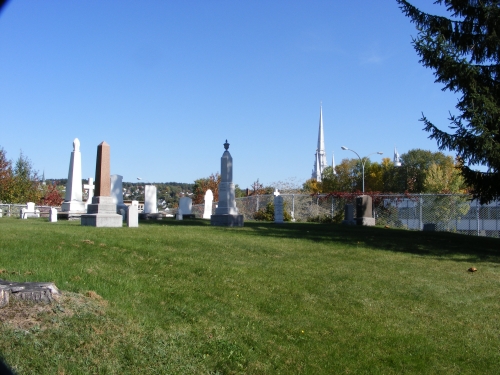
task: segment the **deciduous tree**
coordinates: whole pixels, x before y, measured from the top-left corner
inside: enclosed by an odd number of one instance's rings
[[[195,180],[193,189],[194,191],[193,200],[193,204],[200,204],[204,202],[204,197],[207,190],[209,189],[213,192],[214,201],[217,202],[219,197],[218,196],[218,191],[219,185],[221,181],[221,176],[218,172],[212,174],[206,178],[202,178]]]
[[[11,161],[7,159],[6,153],[4,149],[0,147],[0,202],[12,202],[13,181],[12,178],[12,168]]]
[[[38,202],[42,196],[42,191],[40,187],[41,182],[38,176],[38,172],[33,169],[31,161],[21,152],[19,157],[16,162],[13,169],[13,184],[12,203]]]

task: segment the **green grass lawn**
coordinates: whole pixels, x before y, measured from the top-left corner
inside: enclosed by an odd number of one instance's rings
[[[25,306],[15,302],[0,311],[0,355],[20,374],[399,374],[500,374],[500,240],[491,238],[376,228],[300,223],[277,225],[272,223],[246,222],[243,228],[211,227],[208,222],[199,220],[141,222],[140,228],[84,228],[77,222],[50,223],[43,219],[24,220],[3,217],[0,221],[0,278],[15,281],[53,281],[65,293],[60,300],[48,306]],[[474,273],[466,272],[471,265],[479,270]]]

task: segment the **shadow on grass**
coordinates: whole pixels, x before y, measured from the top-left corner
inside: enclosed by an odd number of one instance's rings
[[[333,224],[303,223],[294,223],[276,224],[269,222],[246,221],[243,228],[232,228],[214,227],[214,230],[236,230],[243,236],[253,236],[307,240],[318,243],[329,243],[344,244],[349,247],[361,246],[366,248],[414,254],[422,256],[429,256],[446,259],[458,256],[457,261],[470,262],[486,261],[500,263],[500,239],[474,236],[443,232],[432,232],[414,231],[376,227],[348,226]],[[195,219],[179,221],[175,220],[149,221],[141,221],[141,225],[204,226],[210,226],[210,220]]]

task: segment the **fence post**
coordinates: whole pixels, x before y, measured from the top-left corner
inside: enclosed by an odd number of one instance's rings
[[[477,236],[481,235],[480,234],[480,223],[479,206],[479,200],[480,199],[476,200],[476,204],[477,218]]]
[[[423,212],[422,214],[423,199],[421,194],[419,194],[419,230],[423,230]]]

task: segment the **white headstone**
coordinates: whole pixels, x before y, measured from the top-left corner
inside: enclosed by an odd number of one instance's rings
[[[275,219],[274,222],[276,223],[280,223],[280,224],[284,222],[284,216],[283,209],[284,207],[283,198],[278,192],[278,195],[275,195],[274,200],[274,215]]]
[[[138,221],[138,206],[137,201],[132,201],[132,205],[128,206],[127,218],[127,226],[130,227],[137,227],[139,226]]]
[[[182,213],[183,215],[187,215],[191,214],[192,208],[192,199],[188,197],[181,197],[179,200],[179,210],[183,212]]]
[[[26,207],[27,208],[22,208],[20,212],[20,218],[22,219],[26,219],[29,217],[40,217],[40,211],[36,209],[35,208],[35,203],[33,202],[27,202]]]
[[[68,179],[66,187],[65,199],[61,207],[61,211],[66,212],[78,212],[85,213],[86,211],[84,202],[82,200],[82,169],[81,162],[80,141],[76,137],[73,142],[73,152],[71,153],[70,164],[68,174]]]
[[[157,213],[157,190],[156,186],[150,185],[146,185],[145,188],[145,198],[144,209],[144,213],[148,214],[151,213]]]
[[[213,196],[213,192],[209,189],[208,189],[205,194],[204,201],[204,208],[203,219],[210,219],[210,218],[212,214]]]
[[[113,203],[117,204],[118,205],[123,205],[123,188],[122,184],[123,176],[115,174],[110,176],[111,190],[111,196],[113,199]]]
[[[277,188],[276,188],[273,194],[275,195],[273,196],[277,196],[281,194],[280,193]]]
[[[117,205],[117,213],[119,213],[123,216],[123,220],[125,221],[128,208],[123,201],[123,183],[122,185],[123,176],[114,174],[110,176],[110,194],[113,199],[113,203]]]
[[[83,187],[87,192],[88,195],[87,200],[85,203],[85,207],[86,209],[87,205],[92,203],[92,197],[94,196],[94,192],[95,186],[93,183],[94,181],[92,177],[89,177],[88,180],[88,184],[84,184]]]
[[[53,207],[51,207],[49,213],[49,222],[57,222],[57,209]]]

